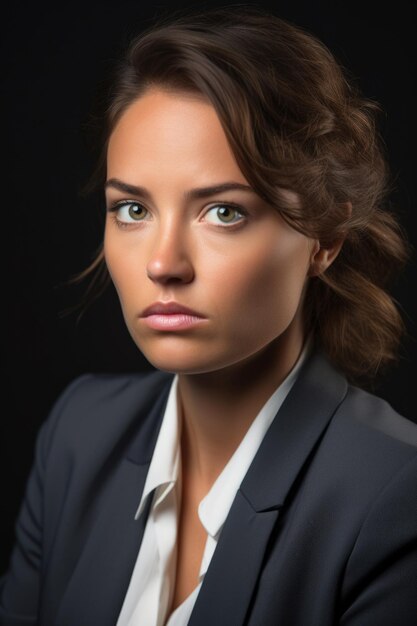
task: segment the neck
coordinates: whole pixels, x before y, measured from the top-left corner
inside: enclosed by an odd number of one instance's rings
[[[290,328],[263,349],[237,364],[219,370],[196,374],[179,374],[178,385],[178,408],[182,417],[181,440],[181,449],[182,463],[187,475],[200,485],[203,492],[208,491],[236,449],[264,404],[293,368],[300,355],[304,345],[302,332],[296,333]]]

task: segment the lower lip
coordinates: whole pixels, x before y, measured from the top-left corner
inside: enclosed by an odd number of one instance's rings
[[[143,318],[144,322],[151,328],[159,330],[180,330],[189,328],[197,325],[202,322],[206,321],[206,318],[203,318],[186,314],[154,314]]]

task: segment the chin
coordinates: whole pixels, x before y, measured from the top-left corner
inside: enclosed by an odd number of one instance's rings
[[[200,354],[187,355],[185,349],[173,351],[171,355],[168,351],[158,350],[160,351],[146,351],[141,348],[141,352],[151,365],[159,370],[176,374],[197,374],[206,373],[222,369],[223,363],[210,361],[208,356],[203,360]]]
[[[157,369],[163,371],[176,374],[196,374],[211,371],[210,367],[205,366],[200,362],[182,358],[169,359],[165,358],[151,358],[145,355],[148,361]]]
[[[159,370],[174,373],[193,373],[197,371],[204,371],[204,366],[201,370],[202,365],[201,360],[196,354],[192,355],[186,355],[187,350],[182,348],[161,346],[155,348],[155,346],[151,349],[147,349],[143,342],[139,343],[135,342],[138,348],[150,364]]]
[[[166,353],[155,355],[143,352],[144,356],[151,364],[151,365],[159,370],[176,374],[205,374],[219,372],[240,363],[240,360],[235,361],[228,359],[211,358],[206,354],[204,359],[199,355],[187,356],[184,350],[181,354],[177,351],[171,358],[168,358]]]

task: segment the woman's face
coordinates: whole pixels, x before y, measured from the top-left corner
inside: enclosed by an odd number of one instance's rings
[[[235,189],[200,197],[186,194],[192,190],[231,182],[249,186],[236,162],[214,108],[208,102],[186,95],[170,94],[154,88],[134,102],[123,114],[110,137],[107,158],[107,182],[115,179],[131,186],[146,188],[147,193],[122,191],[112,184],[106,187],[106,207],[120,202],[117,212],[107,211],[104,242],[105,259],[120,300],[125,321],[133,340],[148,360],[158,369],[181,373],[198,373],[219,370],[247,359],[292,331],[301,334],[301,301],[315,241],[304,236],[287,225],[277,212],[251,190]],[[152,328],[141,315],[144,309],[154,303],[173,301],[197,311],[205,318],[191,327],[173,330]]]

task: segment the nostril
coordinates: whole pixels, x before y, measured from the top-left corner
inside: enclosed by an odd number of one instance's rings
[[[162,260],[160,259],[156,260],[156,259],[148,263],[146,270],[148,278],[154,281],[161,281],[165,282],[169,280],[175,280],[181,282],[189,282],[194,277],[194,271],[192,265],[188,260],[183,258],[176,261],[169,259]]]

